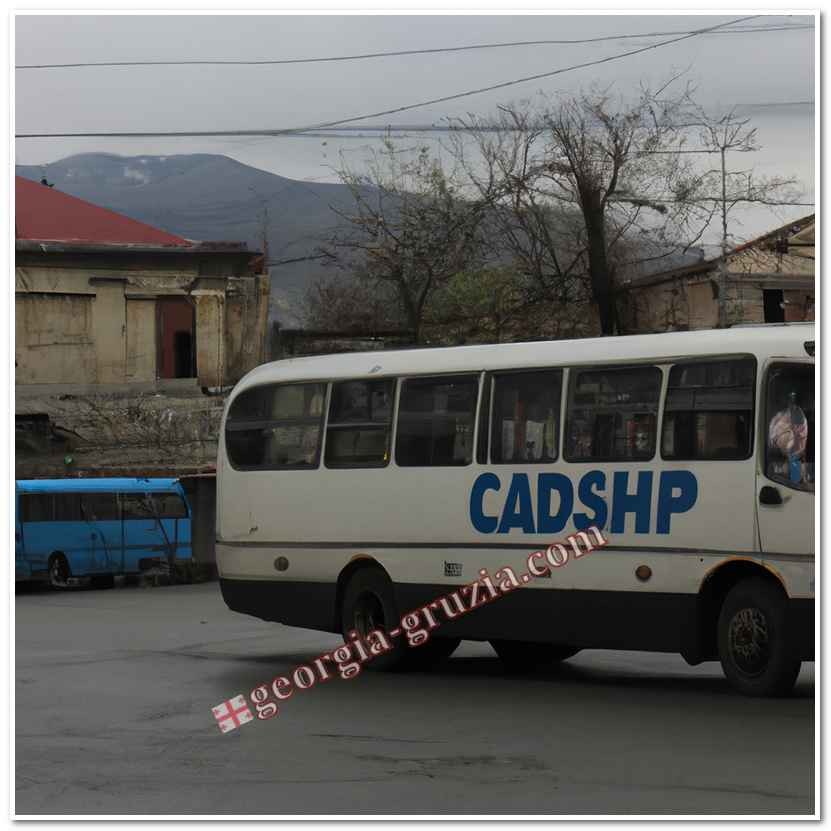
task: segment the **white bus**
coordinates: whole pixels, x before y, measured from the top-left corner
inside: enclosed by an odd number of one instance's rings
[[[503,566],[527,572],[528,554],[593,525],[601,530],[607,545],[435,630],[428,644],[416,650],[401,641],[378,665],[446,657],[462,639],[489,640],[506,664],[515,668],[564,659],[585,648],[678,652],[691,664],[718,659],[732,685],[750,695],[784,694],[792,688],[803,660],[814,660],[814,325],[792,324],[638,336],[332,355],[278,361],[255,368],[233,389],[223,418],[217,470],[217,560],[222,593],[229,608],[270,621],[338,633],[390,630],[401,615]]]

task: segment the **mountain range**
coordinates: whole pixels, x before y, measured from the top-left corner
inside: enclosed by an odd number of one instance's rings
[[[253,250],[263,250],[263,231],[267,230],[269,262],[311,257],[328,232],[339,223],[333,208],[344,209],[354,202],[347,186],[340,184],[296,181],[243,164],[226,156],[205,154],[127,157],[102,153],[90,153],[71,156],[47,165],[17,165],[16,174],[39,182],[44,177],[57,189],[186,238],[198,240],[245,241]],[[303,292],[314,281],[333,273],[317,260],[271,266],[272,292],[272,317],[287,327],[299,325]]]

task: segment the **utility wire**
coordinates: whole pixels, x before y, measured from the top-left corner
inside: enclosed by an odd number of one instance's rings
[[[633,50],[562,68],[467,91],[377,112],[295,128],[223,131],[190,131],[107,133],[53,133],[49,134],[31,133],[17,134],[15,138],[135,138],[247,136],[271,136],[300,133],[348,124],[353,122],[395,114],[427,106],[459,99],[569,72],[614,61],[680,42],[698,36],[762,16],[754,15],[740,18],[721,24],[693,31],[689,33]]]
[[[670,35],[699,34],[701,30],[668,31],[604,36],[578,39],[557,39],[505,42],[369,53],[351,55],[285,59],[265,59],[249,60],[227,59],[159,60],[113,61],[16,65],[15,70],[70,68],[109,67],[190,66],[226,66],[230,65],[251,66],[300,64],[350,61],[402,56],[448,53],[489,49],[549,45],[575,45],[651,37],[661,37]],[[735,34],[813,29],[811,24],[744,27],[721,31],[713,31],[712,34]]]

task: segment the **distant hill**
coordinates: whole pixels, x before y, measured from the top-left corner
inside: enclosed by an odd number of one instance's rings
[[[72,156],[42,167],[17,165],[16,174],[38,181],[44,176],[60,190],[190,239],[246,241],[252,249],[262,250],[263,208],[268,210],[269,259],[280,260],[310,256],[327,232],[339,221],[329,206],[346,207],[353,201],[346,185],[300,182],[254,168],[224,156],[206,154],[125,157],[111,154],[93,153]],[[272,268],[272,315],[286,325],[298,325],[298,305],[304,290],[315,278],[332,273],[316,261]]]

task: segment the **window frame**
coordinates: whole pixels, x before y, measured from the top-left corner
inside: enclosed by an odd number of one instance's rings
[[[332,383],[330,380],[306,379],[289,381],[271,382],[249,387],[230,403],[225,419],[223,433],[224,454],[232,470],[244,472],[299,470],[304,471],[318,470],[321,465]],[[265,429],[270,426],[278,425],[312,425],[314,421],[313,417],[253,420],[245,422],[240,420],[236,422],[237,426],[228,426],[234,424],[230,417],[231,408],[238,398],[257,390],[289,386],[307,386],[316,385],[324,387],[324,401],[321,414],[317,420],[319,432],[315,458],[314,462],[309,464],[273,465],[236,465],[228,449],[227,436],[228,432],[242,432],[246,430]]]
[[[770,360],[764,367],[764,375],[760,391],[760,402],[758,423],[760,434],[760,443],[764,450],[761,454],[761,475],[766,479],[779,485],[801,493],[815,494],[815,479],[813,488],[797,486],[789,480],[776,476],[772,476],[768,471],[768,455],[769,451],[768,438],[767,408],[771,369],[784,366],[810,367],[816,377],[816,369],[813,361],[783,357]],[[814,419],[816,431],[816,383],[814,392],[815,400]]]
[[[398,390],[395,402],[393,448],[391,458],[396,467],[403,469],[423,469],[427,468],[448,469],[460,469],[472,466],[477,461],[477,429],[482,397],[484,371],[480,369],[466,371],[457,371],[441,373],[423,373],[398,376]],[[401,464],[398,458],[401,418],[401,403],[405,388],[405,384],[410,381],[442,380],[450,381],[457,379],[470,379],[475,380],[476,388],[476,396],[471,421],[471,448],[470,459],[462,464],[439,465],[433,464],[415,465]]]
[[[500,370],[495,370],[488,373],[490,381],[490,410],[486,427],[488,432],[487,453],[486,457],[488,464],[504,466],[533,465],[548,465],[553,464],[564,459],[562,436],[563,432],[563,400],[566,387],[566,366],[547,366],[545,367],[525,367],[516,369]],[[556,428],[556,452],[554,457],[550,459],[515,461],[495,461],[493,455],[494,423],[498,391],[498,378],[502,377],[541,373],[559,373],[560,379],[559,399],[556,412],[557,423]]]
[[[757,396],[759,384],[758,360],[754,354],[748,353],[695,357],[686,358],[665,364],[666,373],[666,381],[662,395],[660,427],[658,438],[658,451],[660,460],[670,462],[692,462],[697,463],[722,462],[740,462],[749,460],[754,456],[756,444],[755,435],[756,431],[754,427],[757,421]],[[682,366],[727,362],[730,361],[752,361],[753,371],[752,393],[751,398],[752,404],[749,431],[749,450],[746,456],[724,459],[704,458],[668,457],[663,454],[663,433],[667,413],[666,404],[670,389],[670,378],[673,367]]]
[[[397,376],[385,376],[381,377],[346,378],[328,381],[328,390],[326,400],[324,434],[320,451],[320,459],[324,468],[328,470],[372,469],[382,469],[388,467],[392,461],[394,453],[394,430],[397,420],[398,393],[401,379]],[[388,422],[330,422],[329,417],[336,384],[363,383],[367,384],[392,382],[390,416]],[[386,461],[362,463],[328,463],[326,459],[330,427],[339,430],[370,428],[379,430],[387,428],[389,442],[388,447],[389,453]]]
[[[626,464],[641,464],[655,461],[659,451],[660,422],[663,402],[662,396],[665,386],[664,364],[651,360],[649,362],[618,364],[582,364],[569,366],[567,393],[564,402],[564,415],[561,425],[561,446],[560,459],[571,464],[619,463]],[[572,458],[569,452],[568,439],[571,422],[571,400],[580,374],[586,372],[623,372],[635,370],[651,370],[657,373],[659,382],[654,417],[656,422],[651,455],[635,458],[622,458],[611,456],[584,458]]]

